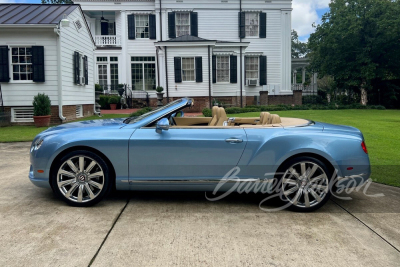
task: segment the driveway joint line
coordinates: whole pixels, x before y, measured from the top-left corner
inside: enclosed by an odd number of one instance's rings
[[[120,212],[114,221],[112,225],[102,242],[95,254],[92,258],[88,266],[89,267],[93,264],[106,241],[111,232],[119,219],[126,208],[130,201],[130,198],[128,198],[125,205],[124,206],[121,210]]]
[[[330,200],[342,209],[347,213],[350,215],[362,224],[379,237],[393,248],[398,252],[400,253],[400,250],[392,244],[386,239],[381,235],[374,230],[360,219],[352,213],[346,209],[342,206],[332,199]]]

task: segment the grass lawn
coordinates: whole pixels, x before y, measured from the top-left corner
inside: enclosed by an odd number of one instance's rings
[[[302,111],[280,111],[272,112],[284,117],[291,117],[309,119],[317,121],[335,124],[347,125],[355,127],[359,129],[363,132],[371,161],[372,169],[372,179],[378,182],[386,184],[400,187],[400,110],[304,110]],[[228,115],[228,117],[257,117],[260,113],[245,113],[243,114]]]
[[[32,141],[35,136],[41,132],[47,129],[48,127],[35,128],[35,126],[11,126],[7,127],[0,127],[0,142],[15,142],[28,141]],[[79,121],[99,119],[123,118],[129,116],[129,114],[105,114],[100,118],[97,116],[86,117],[78,120]]]

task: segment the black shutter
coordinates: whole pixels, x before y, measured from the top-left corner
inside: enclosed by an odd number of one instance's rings
[[[156,16],[152,14],[150,14],[149,17],[149,39],[156,39]]]
[[[195,57],[195,66],[196,78],[196,82],[203,82],[202,67],[202,57]]]
[[[245,33],[245,12],[239,12],[239,38],[245,38],[246,34]]]
[[[259,26],[260,24],[259,29],[260,29],[259,33],[259,37],[262,38],[266,38],[267,30],[267,24],[266,17],[266,13],[260,13],[259,18]]]
[[[231,55],[230,58],[230,83],[237,83],[237,56],[235,55]]]
[[[216,83],[216,57],[214,54],[212,57],[212,82],[215,83]]]
[[[78,52],[74,52],[74,83],[76,84],[80,84],[80,54]]]
[[[42,46],[32,46],[32,78],[33,82],[45,82],[44,62],[44,47]]]
[[[135,19],[133,14],[131,14],[127,16],[128,20],[128,39],[131,40],[135,39]]]
[[[259,84],[262,85],[267,85],[267,57],[265,56],[260,56],[260,60],[259,61],[260,65],[259,70],[260,68],[260,79]]]
[[[108,22],[101,22],[101,35],[108,35]]]
[[[0,46],[0,82],[9,82],[10,78],[9,73],[9,63],[8,46]]]
[[[178,83],[182,82],[182,74],[181,61],[181,57],[175,57],[174,60],[175,77],[175,82]]]
[[[190,17],[190,26],[191,36],[194,36],[198,37],[198,13],[196,12],[191,12]]]
[[[175,23],[175,13],[173,12],[169,12],[168,15],[168,33],[169,38],[176,38]]]
[[[85,55],[83,59],[84,61],[84,73],[85,81],[85,85],[88,85],[88,59],[86,55]]]

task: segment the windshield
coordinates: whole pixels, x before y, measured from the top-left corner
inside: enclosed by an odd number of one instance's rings
[[[131,117],[124,120],[124,123],[128,124],[132,124],[140,121],[154,114],[166,109],[183,101],[184,100],[180,99],[169,103],[161,107],[159,107],[149,112],[137,117]]]

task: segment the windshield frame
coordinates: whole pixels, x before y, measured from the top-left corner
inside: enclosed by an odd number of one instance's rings
[[[134,125],[138,127],[143,127],[155,122],[156,121],[176,111],[192,105],[193,102],[192,99],[184,98],[182,98],[169,103],[166,105],[146,113],[131,120],[130,121],[130,117],[123,122],[127,125]],[[127,120],[129,120],[128,122],[125,122]]]

